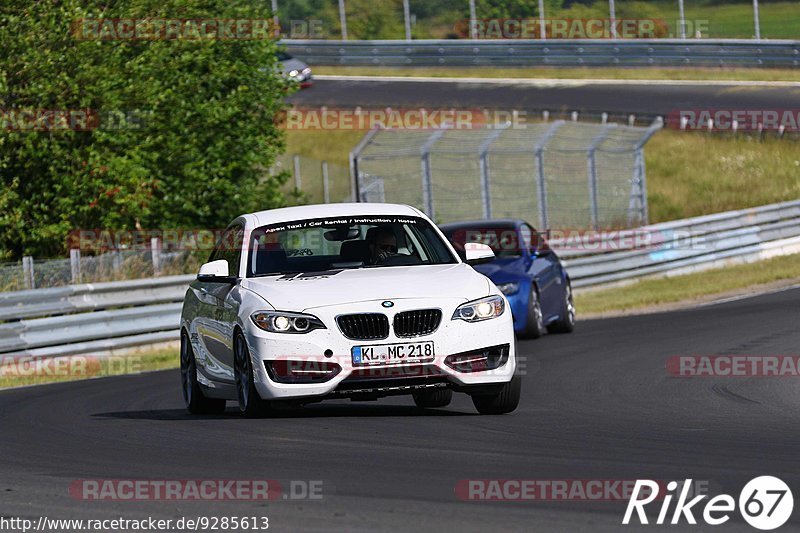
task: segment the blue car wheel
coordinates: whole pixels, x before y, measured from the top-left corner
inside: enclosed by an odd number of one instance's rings
[[[526,324],[520,335],[521,337],[533,339],[541,337],[545,332],[544,319],[540,300],[536,288],[532,284],[530,291],[527,308]]]
[[[567,279],[562,302],[559,319],[548,326],[548,332],[555,333],[569,333],[574,330],[575,320],[575,308],[571,285]]]

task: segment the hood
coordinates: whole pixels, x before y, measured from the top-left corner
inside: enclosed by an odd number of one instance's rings
[[[287,75],[293,70],[301,71],[309,66],[302,61],[295,58],[291,58],[280,62],[282,70]]]
[[[507,257],[497,258],[491,262],[478,265],[474,269],[483,274],[496,283],[500,283],[512,280],[525,275],[527,264],[526,258],[523,256],[518,257]]]
[[[467,301],[489,295],[491,286],[489,281],[466,264],[458,264],[335,270],[323,272],[280,275],[256,278],[242,279],[242,287],[260,295],[276,310],[298,312],[321,307],[376,300],[389,300],[430,298],[434,299],[455,298]]]

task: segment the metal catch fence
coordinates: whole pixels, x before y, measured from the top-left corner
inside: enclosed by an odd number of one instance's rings
[[[318,160],[307,156],[285,154],[278,157],[272,169],[273,174],[287,170],[292,177],[283,187],[283,192],[301,191],[304,195],[305,203],[334,203],[348,201],[352,201],[353,195],[349,169],[345,166]]]
[[[524,128],[506,127],[462,130],[454,129],[419,130],[382,129],[370,131],[351,154],[352,171],[356,177],[360,201],[405,203],[419,207],[438,223],[481,218],[523,218],[538,223],[541,228],[626,228],[648,224],[644,145],[663,124],[658,120],[649,127],[557,121],[526,124]]]
[[[0,292],[5,292],[58,287],[86,283],[92,283],[128,280],[193,273],[199,268],[202,257],[189,251],[162,252],[157,245],[154,249],[138,249],[120,250],[92,255],[83,255],[78,249],[70,250],[70,258],[38,260],[27,256],[20,262],[0,263]]]

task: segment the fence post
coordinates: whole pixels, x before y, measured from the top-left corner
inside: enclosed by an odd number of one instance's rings
[[[469,29],[470,39],[474,40],[478,38],[477,33],[477,24],[476,9],[475,0],[469,0],[469,7],[470,15],[469,24],[470,28]]]
[[[753,13],[754,21],[755,39],[760,41],[761,37],[760,28],[759,11],[758,0],[753,0]]]
[[[411,34],[410,15],[409,0],[403,0],[404,23],[405,29],[405,37],[407,41],[411,41]]]
[[[537,193],[539,208],[539,227],[540,231],[546,231],[549,226],[549,221],[547,201],[547,196],[544,167],[543,151],[547,143],[557,131],[565,122],[564,120],[557,120],[550,126],[542,137],[537,143],[534,149],[536,160],[536,171]]]
[[[639,188],[641,207],[641,225],[649,225],[649,218],[647,194],[646,167],[644,156],[643,147],[639,149],[640,168],[639,179]]]
[[[616,23],[615,4],[614,0],[609,0],[609,9],[610,21],[609,21],[611,32],[612,39],[617,39]]]
[[[295,189],[299,191],[301,189],[300,156],[296,154],[293,157],[293,171],[295,183]]]
[[[480,175],[481,187],[481,199],[483,210],[483,215],[485,219],[490,219],[492,215],[491,204],[491,199],[489,177],[489,170],[487,160],[487,153],[483,150],[479,156]]]
[[[35,289],[34,268],[34,262],[33,257],[29,256],[23,256],[22,260],[23,276],[24,285],[26,289]]]
[[[593,229],[597,230],[599,223],[598,196],[597,186],[596,151],[598,147],[617,125],[615,124],[601,126],[602,130],[592,141],[587,151],[588,182],[591,224]]]
[[[664,123],[663,118],[658,117],[644,133],[634,148],[634,172],[632,177],[631,192],[631,197],[629,201],[629,222],[635,213],[634,201],[640,202],[639,210],[641,218],[640,225],[647,225],[649,221],[646,180],[646,167],[644,157],[644,146],[655,133],[663,127]]]
[[[71,277],[72,284],[77,284],[81,283],[81,253],[80,249],[70,249],[70,255]]]
[[[539,0],[538,4],[539,12],[539,21],[540,35],[540,39],[547,39],[546,30],[545,14],[544,5],[544,0]]]
[[[346,17],[345,0],[339,0],[338,5],[339,3],[339,9],[341,32],[342,41],[346,41],[348,38]]]
[[[363,150],[377,133],[379,128],[374,128],[367,132],[355,148],[349,154],[351,184],[351,202],[361,202],[360,183],[359,158]]]
[[[484,139],[479,148],[479,162],[481,189],[481,198],[483,209],[483,214],[485,219],[490,219],[492,215],[490,184],[489,167],[487,157],[490,146],[509,125],[504,125],[503,127],[495,129]]]
[[[433,146],[441,137],[444,133],[444,130],[436,130],[424,143],[420,149],[421,159],[422,195],[425,214],[433,220],[435,214],[434,209],[432,186],[432,181],[430,161],[430,151]]]
[[[151,255],[153,267],[154,275],[157,276],[161,275],[161,252],[162,246],[160,238],[156,237],[151,237]]]
[[[596,230],[598,229],[598,217],[597,194],[597,178],[596,169],[595,148],[590,148],[588,152],[588,177],[589,195],[590,211],[591,227]]]
[[[321,161],[321,166],[323,185],[323,197],[326,204],[330,203],[330,190],[329,183],[328,164],[326,160]]]

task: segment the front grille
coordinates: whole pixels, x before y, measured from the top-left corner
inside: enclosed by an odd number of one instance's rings
[[[436,330],[441,322],[442,314],[441,310],[437,309],[423,309],[398,313],[394,318],[394,332],[397,337],[412,337],[429,334]]]
[[[389,333],[389,323],[386,315],[378,313],[365,313],[361,314],[342,315],[336,318],[337,323],[344,336],[353,340],[375,340],[387,338]]]

